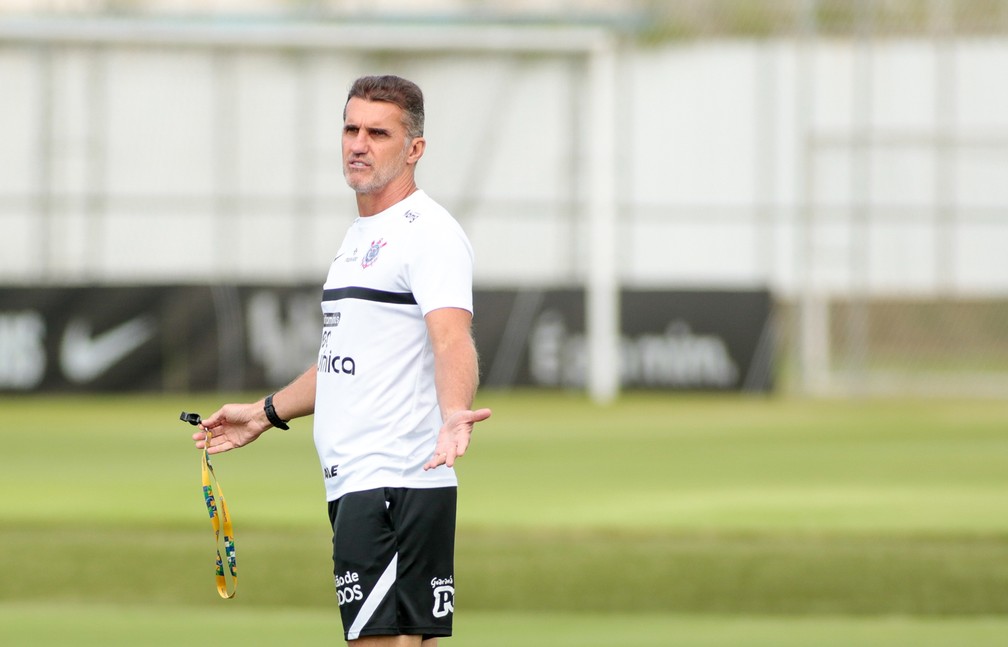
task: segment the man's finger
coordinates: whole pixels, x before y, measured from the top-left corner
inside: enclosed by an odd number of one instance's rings
[[[468,447],[469,443],[469,435],[467,434],[460,437],[457,442],[457,446],[453,449],[456,457],[460,457],[464,455]]]
[[[207,438],[207,433],[203,431],[193,433],[192,438],[195,442],[195,447],[198,449],[204,449],[208,445]]]
[[[223,424],[225,416],[224,415],[224,411],[226,407],[222,407],[208,417],[203,419],[201,428],[204,429],[211,428],[215,428]]]
[[[424,470],[433,469],[444,463],[447,457],[447,452],[440,451],[435,453],[431,460],[427,462],[424,466]]]

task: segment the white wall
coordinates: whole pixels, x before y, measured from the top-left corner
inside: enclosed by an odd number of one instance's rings
[[[583,188],[576,183],[578,165],[593,141],[584,131],[583,68],[570,57],[300,54],[288,51],[218,52],[197,48],[65,47],[46,56],[36,49],[0,43],[0,224],[0,282],[70,281],[320,280],[353,212],[352,196],[342,181],[339,157],[340,116],[347,86],[357,74],[390,71],[418,80],[427,95],[429,147],[419,171],[420,185],[457,214],[473,240],[478,255],[477,280],[483,286],[580,282],[586,271]],[[807,279],[826,292],[929,293],[940,289],[980,295],[1008,293],[1008,40],[960,40],[945,50],[926,40],[879,41],[868,49],[848,41],[819,41],[806,51],[791,41],[703,41],[627,50],[620,65],[616,168],[620,191],[619,268],[624,283],[640,286],[769,285],[780,294],[794,293]],[[869,149],[851,144],[858,132],[876,138]]]

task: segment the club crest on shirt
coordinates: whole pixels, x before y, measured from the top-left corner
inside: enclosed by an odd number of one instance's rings
[[[372,241],[370,247],[364,256],[361,263],[361,267],[365,269],[373,264],[377,258],[381,248],[387,244],[383,239],[379,239],[376,241]]]

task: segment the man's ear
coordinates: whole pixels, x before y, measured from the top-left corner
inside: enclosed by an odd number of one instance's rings
[[[424,154],[426,145],[426,140],[422,137],[417,137],[412,140],[407,157],[407,164],[416,164]]]

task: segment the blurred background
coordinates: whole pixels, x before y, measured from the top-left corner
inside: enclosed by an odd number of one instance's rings
[[[704,645],[708,647],[1001,646],[1008,631],[1008,36],[1008,0],[0,0],[0,545],[0,642],[7,644],[189,644],[222,627],[207,561],[210,545],[188,428],[175,420],[179,409],[209,413],[225,398],[258,398],[300,374],[318,355],[320,285],[356,208],[341,171],[341,113],[351,81],[363,74],[397,74],[415,80],[426,92],[428,148],[418,170],[418,184],[459,219],[475,247],[475,335],[481,358],[480,405],[495,409],[460,468],[458,645]],[[215,459],[236,518],[243,590],[229,606],[227,644],[298,644],[338,635],[317,466],[309,433],[290,432]]]
[[[622,387],[843,394],[954,393],[1002,395],[1008,379],[1008,121],[1008,3],[1000,0],[889,0],[477,1],[7,0],[0,10],[0,212],[5,248],[1,260],[0,388],[11,390],[258,388],[284,383],[315,357],[318,287],[354,208],[340,170],[340,117],[348,85],[361,73],[396,73],[416,80],[427,93],[429,150],[419,171],[420,184],[461,220],[477,250],[478,334],[487,386],[531,385],[588,388],[604,401]],[[77,338],[94,340],[130,320],[134,351],[148,349],[143,365],[130,368],[127,353],[92,377],[71,367]],[[62,287],[144,286],[144,291],[94,292],[74,312],[46,310]],[[208,302],[216,313],[191,334],[177,330]],[[181,365],[185,347],[207,351]]]

